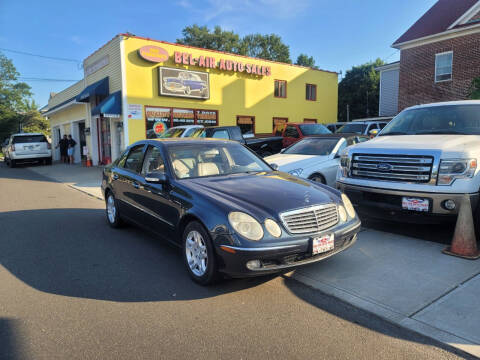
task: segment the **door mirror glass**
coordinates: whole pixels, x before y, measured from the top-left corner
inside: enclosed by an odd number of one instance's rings
[[[167,178],[165,174],[166,173],[158,172],[151,172],[153,173],[148,173],[145,178],[145,181],[149,183],[163,184],[167,182]]]
[[[270,167],[275,170],[278,170],[278,164],[274,163],[273,163],[269,165],[271,166]]]

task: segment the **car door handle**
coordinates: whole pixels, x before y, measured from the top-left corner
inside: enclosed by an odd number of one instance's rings
[[[117,174],[113,174],[113,178],[112,176],[113,180],[118,180],[119,176]]]
[[[140,186],[137,182],[133,182],[132,184],[135,189],[139,189],[140,187]]]

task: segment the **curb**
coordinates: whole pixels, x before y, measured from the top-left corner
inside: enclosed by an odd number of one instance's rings
[[[440,344],[449,351],[457,354],[459,353],[465,356],[480,358],[480,345],[474,343],[468,340],[432,326],[407,316],[385,306],[377,303],[369,299],[365,299],[353,293],[347,291],[319,281],[298,273],[291,272],[281,275],[285,279],[292,280],[302,284],[322,293],[323,294],[332,297],[349,305],[362,310],[387,322],[396,326],[403,328],[430,339]]]
[[[99,200],[104,201],[104,199],[103,198],[90,193],[79,188],[73,185],[65,183],[62,183],[69,187],[83,193],[92,197]]]

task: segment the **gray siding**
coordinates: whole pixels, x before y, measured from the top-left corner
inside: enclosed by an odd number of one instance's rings
[[[395,116],[398,112],[398,102],[399,80],[399,69],[393,69],[389,70],[385,70],[380,72],[380,91],[379,116]]]

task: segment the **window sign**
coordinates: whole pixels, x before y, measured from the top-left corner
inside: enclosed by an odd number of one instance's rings
[[[156,138],[162,131],[162,126],[159,124],[160,122],[164,124],[163,131],[167,130],[170,126],[171,113],[171,109],[169,108],[145,107],[146,116],[147,138]]]
[[[196,110],[196,114],[197,122],[198,125],[209,126],[214,126],[218,124],[217,113],[216,111],[202,110]]]
[[[175,109],[174,107],[173,112],[173,126],[192,125],[193,125],[195,121],[194,118],[194,112],[193,110],[185,109]]]

